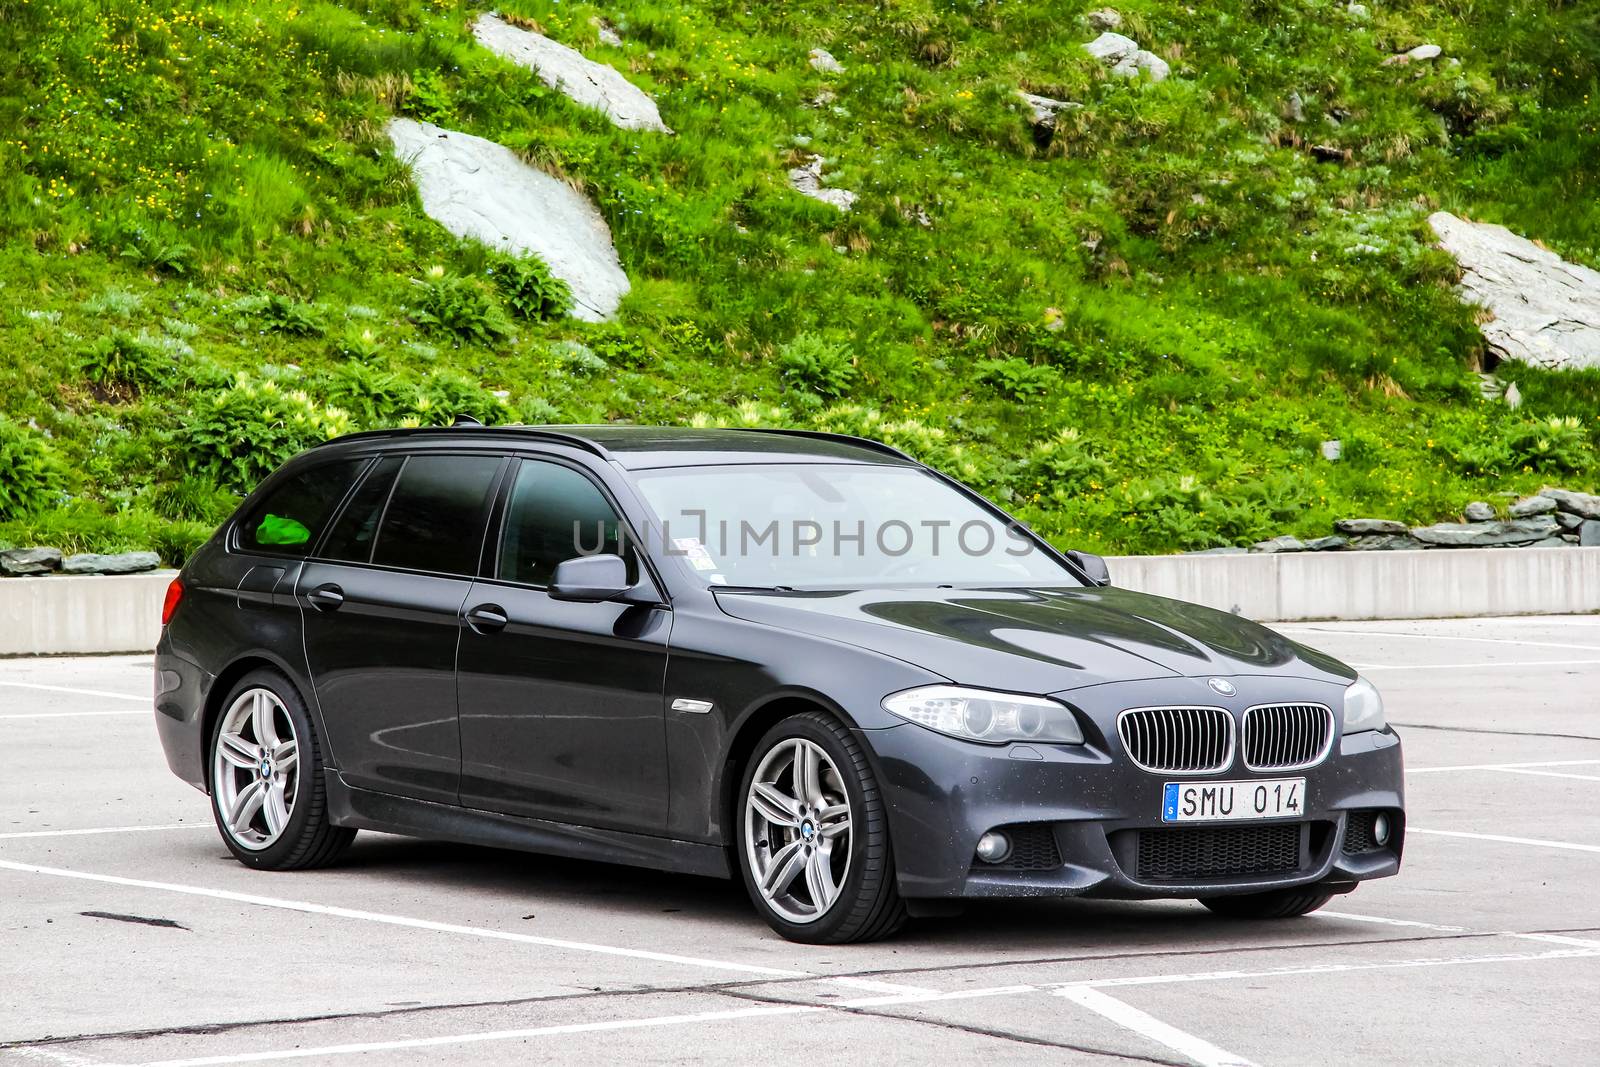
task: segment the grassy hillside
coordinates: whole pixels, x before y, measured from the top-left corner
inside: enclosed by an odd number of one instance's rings
[[[304,444],[351,428],[446,421],[460,410],[498,421],[742,422],[822,427],[885,437],[993,494],[1060,543],[1112,552],[1192,549],[1290,532],[1317,535],[1346,513],[1435,521],[1488,493],[1554,483],[1594,488],[1600,377],[1504,368],[1527,400],[1519,412],[1478,399],[1479,337],[1423,222],[1435,208],[1501,223],[1600,268],[1600,27],[1594,3],[1371,2],[1369,15],[1321,0],[1129,0],[1122,31],[1168,59],[1174,74],[1161,84],[1113,79],[1085,53],[1087,1],[883,0],[857,4],[507,0],[499,9],[618,68],[656,97],[676,137],[621,132],[473,43],[466,25],[482,5],[435,0],[316,2],[0,0],[0,369],[0,540],[95,548],[154,546],[176,561],[256,478]],[[615,323],[595,327],[551,314],[545,277],[453,239],[425,217],[381,130],[395,112],[496,139],[591,195],[609,221],[634,288]],[[812,152],[826,156],[828,181],[862,195],[849,215],[790,191],[785,172]],[[1016,88],[1083,103],[1043,145]],[[1384,57],[1427,41],[1445,48],[1437,62],[1384,67]],[[820,45],[847,68],[826,76],[806,63]],[[621,49],[598,43],[601,17],[622,33]],[[1317,453],[1333,437],[1345,446],[1337,464]]]

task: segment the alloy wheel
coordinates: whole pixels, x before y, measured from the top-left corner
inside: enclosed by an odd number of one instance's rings
[[[801,738],[789,738],[778,743],[764,755],[753,776],[746,796],[745,845],[755,885],[768,905],[787,922],[805,925],[823,916],[837,899],[850,869],[852,841],[852,809],[840,773],[826,752],[817,743]]]
[[[213,757],[213,783],[214,801],[227,834],[242,848],[256,852],[270,847],[281,838],[292,814],[298,782],[299,746],[292,719],[280,698],[267,688],[250,688],[241,693],[227,709],[219,731]]]

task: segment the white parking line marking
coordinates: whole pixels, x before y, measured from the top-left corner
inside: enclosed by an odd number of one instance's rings
[[[1376,924],[1427,929],[1445,932],[1466,932],[1466,928],[1458,926],[1434,924],[1426,922],[1325,910],[1320,910],[1314,913],[1315,916]]]
[[[61,1067],[89,1067],[100,1064],[101,1061],[82,1055],[43,1046],[23,1046],[6,1050],[25,1059],[36,1060],[40,1062],[57,1064]]]
[[[0,870],[4,870],[176,893],[311,914],[316,914],[445,933],[530,944],[565,950],[646,960],[709,969],[781,977],[814,977],[808,972],[798,971],[539,936],[492,929],[437,922],[416,918],[228,891],[199,886],[160,882],[0,860]]]
[[[1388,637],[1408,639],[1466,642],[1576,650],[1600,653],[1600,646],[1536,641],[1464,636],[1445,634],[1420,634],[1391,631],[1367,630],[1351,630],[1322,627],[1309,627],[1306,632],[1344,635]]]
[[[874,980],[872,979],[845,976],[827,979],[833,984],[863,991],[906,996],[930,997],[939,996],[939,991],[928,988]]]
[[[1586,775],[1521,768],[1496,768],[1496,773],[1501,773],[1587,781],[1593,781],[1600,782],[1600,776]]]
[[[1339,963],[1293,966],[1252,971],[1232,970],[1083,980],[1051,984],[1057,988],[1084,986],[1098,988],[1254,979],[1293,976],[1457,966],[1465,966],[1563,959],[1600,958],[1600,949],[1575,947],[1539,953],[1511,953],[1448,957],[1426,957],[1395,961],[1356,963]]]
[[[1405,774],[1410,774],[1464,771],[1493,770],[1548,767],[1600,765],[1600,759],[1579,759],[1575,760],[1543,761],[1493,764],[1452,765],[1428,767],[1406,767]]]
[[[1446,670],[1504,668],[1540,668],[1556,666],[1600,665],[1600,659],[1579,659],[1573,660],[1515,661],[1482,661],[1466,663],[1428,664],[1387,664],[1365,665],[1355,668],[1363,672],[1378,670]]]
[[[813,1013],[829,1010],[821,1005],[774,1005],[635,1019],[615,1020],[555,1025],[514,1030],[503,1030],[376,1042],[275,1050],[147,1062],[139,1067],[198,1067],[302,1058],[318,1058],[342,1055],[440,1047],[450,1045],[522,1039],[545,1036],[722,1022],[744,1019]]]
[[[853,1008],[879,1007],[984,998],[1038,992],[1038,987],[1026,984],[995,987],[987,987],[942,993],[930,990],[915,994],[910,993],[872,998],[863,998],[832,1005]]]
[[[152,704],[154,699],[151,694],[136,695],[107,691],[34,683],[0,680],[0,686],[4,686],[46,691],[68,693],[134,701]]]
[[[152,710],[140,709],[130,709],[126,710],[100,711],[48,712],[11,714],[0,715],[0,720],[41,719],[51,719],[85,717],[136,716],[147,717],[153,714]]]
[[[1407,833],[1489,841],[1595,853],[1600,853],[1600,846],[1511,836],[1427,829],[1408,827]]]
[[[1204,1067],[1254,1067],[1252,1061],[1220,1048],[1194,1035],[1176,1028],[1124,1002],[1091,987],[1077,986],[1057,990],[1055,994],[1089,1009],[1121,1026],[1170,1049]]]
[[[1600,951],[1600,940],[1581,939],[1562,935],[1531,933],[1517,933],[1510,936],[1523,939],[1578,947],[1596,951]]]
[[[0,840],[7,840],[37,838],[48,838],[123,833],[202,829],[211,828],[213,823],[166,824],[35,831],[0,833]]]

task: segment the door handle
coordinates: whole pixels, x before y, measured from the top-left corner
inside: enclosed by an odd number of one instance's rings
[[[338,609],[344,603],[345,599],[342,589],[338,585],[329,583],[318,587],[307,594],[307,600],[319,611],[330,612]]]
[[[500,631],[507,625],[509,620],[503,608],[496,604],[486,603],[471,608],[465,614],[465,621],[472,630],[480,634],[488,634]]]

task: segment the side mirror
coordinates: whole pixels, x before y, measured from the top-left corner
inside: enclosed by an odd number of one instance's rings
[[[552,600],[594,603],[612,601],[643,604],[657,604],[660,600],[651,589],[639,590],[629,580],[627,563],[619,556],[611,553],[571,558],[557,565],[547,590]]]
[[[1111,586],[1111,581],[1108,565],[1103,557],[1095,554],[1073,550],[1065,553],[1067,557],[1081,569],[1095,586]]]

